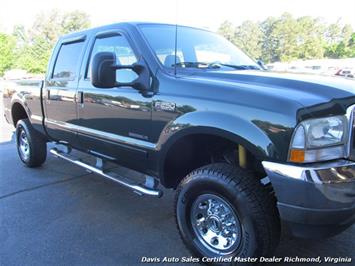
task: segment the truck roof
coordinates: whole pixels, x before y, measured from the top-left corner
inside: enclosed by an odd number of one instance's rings
[[[176,24],[164,23],[148,22],[144,22],[135,21],[131,22],[126,22],[114,23],[97,27],[95,27],[83,30],[70,33],[63,35],[62,35],[60,39],[64,38],[69,38],[85,34],[89,34],[93,32],[103,31],[113,29],[118,26],[119,26],[123,28],[127,28],[132,27],[137,28],[138,25],[159,25],[176,26]],[[195,28],[195,29],[206,30],[204,29],[181,25],[177,25],[180,27]]]

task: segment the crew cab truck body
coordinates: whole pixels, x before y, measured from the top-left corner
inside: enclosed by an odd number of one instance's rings
[[[46,158],[46,142],[54,142],[67,149],[51,149],[53,154],[115,181],[141,194],[161,196],[157,182],[165,187],[178,189],[175,205],[177,224],[184,243],[196,256],[219,257],[255,257],[270,255],[278,243],[282,223],[293,235],[305,237],[322,237],[340,232],[353,223],[355,208],[355,155],[353,131],[353,116],[355,83],[346,79],[271,73],[263,70],[252,60],[227,41],[211,32],[182,26],[142,23],[120,23],[63,36],[55,46],[44,82],[19,82],[6,85],[4,89],[5,118],[17,128],[16,135],[18,151],[21,159],[28,167],[40,166]],[[137,184],[107,172],[104,166],[107,160],[142,173],[146,176],[146,184]],[[91,154],[97,158],[97,165],[89,165],[71,155],[71,148]]]

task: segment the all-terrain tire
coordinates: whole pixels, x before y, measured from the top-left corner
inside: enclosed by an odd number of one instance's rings
[[[224,163],[217,163],[205,166],[193,171],[184,178],[178,186],[175,201],[175,211],[176,222],[182,239],[187,248],[195,255],[201,258],[206,257],[214,258],[217,257],[234,258],[238,257],[245,258],[251,257],[254,258],[271,255],[279,242],[280,236],[280,221],[278,211],[276,207],[276,200],[273,194],[266,188],[249,172],[237,167]],[[219,221],[217,203],[226,217],[225,212],[230,206],[230,210],[234,215],[235,219],[228,220],[229,224],[234,221],[239,225],[239,231],[234,227],[230,227],[227,231],[231,236],[234,229],[239,240],[232,246],[228,249],[223,250],[224,246],[219,249],[214,250],[214,243],[209,243],[203,238],[210,222],[213,228],[205,235],[217,234],[219,229],[226,228],[227,223],[223,226],[223,214]],[[203,210],[204,204],[208,205],[210,216]],[[219,236],[215,236],[217,237],[211,239],[218,244]],[[196,207],[196,200],[200,200],[200,205]],[[199,213],[200,207],[202,210],[202,214]],[[231,241],[223,242],[224,243],[233,243]],[[197,214],[197,218],[192,216]],[[199,218],[198,222],[193,222]],[[222,235],[222,231],[218,233]],[[211,207],[213,205],[215,209]]]
[[[21,160],[26,166],[31,167],[39,167],[45,162],[47,154],[47,150],[46,141],[44,137],[34,129],[28,119],[22,119],[17,122],[16,129],[16,139],[17,149],[19,156]]]

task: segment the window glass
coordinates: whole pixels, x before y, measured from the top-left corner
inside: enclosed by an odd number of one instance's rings
[[[170,68],[175,62],[175,56],[174,58],[175,50],[175,27],[162,27],[156,28],[158,27],[147,25],[143,25],[145,26],[141,26],[144,35],[148,40],[151,47],[154,51],[160,62],[164,65]],[[183,55],[181,49],[178,49],[176,61],[184,61]]]
[[[225,53],[225,47],[219,44],[213,43],[209,44],[196,45],[194,48],[196,57],[196,61],[201,62],[212,62],[216,61],[217,57],[219,61],[224,62],[231,62],[232,58],[232,55]]]
[[[90,63],[86,77],[90,79],[91,71],[91,65],[93,58],[97,53],[102,52],[113,52],[116,54],[117,64],[124,65],[131,65],[138,61],[131,47],[126,39],[120,35],[116,36],[96,39],[91,55]],[[134,80],[137,76],[135,72],[129,69],[122,69],[116,71],[117,75],[117,81],[122,82],[130,82]]]
[[[205,64],[216,63],[226,64],[239,66],[242,65],[254,66],[258,68],[256,63],[230,42],[217,34],[204,30],[181,26],[176,27],[175,25],[143,24],[140,27],[145,37],[161,63],[165,66],[169,67],[174,66],[175,56],[175,38],[177,35],[177,47],[176,62],[205,63]]]
[[[78,69],[78,65],[80,61],[80,58],[83,47],[84,42],[77,42],[73,43],[63,44],[60,49],[54,68],[53,74],[52,78],[64,78],[71,79],[75,78],[77,69]]]
[[[174,63],[175,65],[175,60],[174,56],[175,50],[171,48],[166,48],[168,49],[158,49],[155,51],[157,56],[161,63],[162,63],[168,67],[171,67]],[[177,59],[176,63],[184,61],[184,57],[182,51],[180,50],[177,51],[177,56],[176,61]]]

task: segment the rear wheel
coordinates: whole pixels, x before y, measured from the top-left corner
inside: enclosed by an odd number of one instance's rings
[[[232,257],[257,257],[270,255],[277,246],[280,235],[280,226],[279,217],[274,196],[266,189],[261,184],[255,177],[245,170],[223,163],[218,163],[205,166],[194,171],[184,178],[178,187],[175,204],[176,208],[176,221],[181,236],[186,246],[198,257],[208,257],[212,258],[221,257],[227,258]]]
[[[26,166],[31,167],[37,167],[41,165],[45,162],[47,153],[46,141],[32,126],[28,119],[22,119],[24,120],[19,120],[16,126],[16,137],[17,149],[19,156],[21,160]]]

